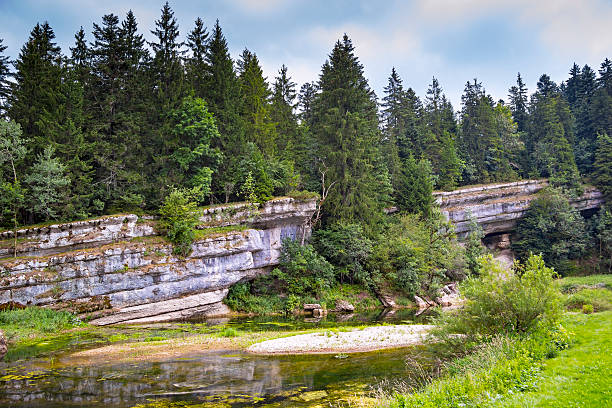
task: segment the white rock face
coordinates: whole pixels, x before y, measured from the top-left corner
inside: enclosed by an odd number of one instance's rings
[[[296,201],[290,197],[269,201],[260,208],[249,207],[249,221],[245,221],[244,204],[237,205],[237,210],[229,205],[214,213],[224,218],[226,225],[251,225],[253,228],[209,236],[194,243],[191,254],[185,259],[172,254],[172,245],[157,237],[151,220],[139,221],[137,215],[122,215],[87,221],[20,230],[18,251],[21,257],[14,259],[0,254],[0,296],[0,304],[13,302],[25,305],[62,306],[86,305],[100,299],[112,307],[111,314],[93,321],[97,324],[169,320],[196,314],[219,315],[228,311],[220,304],[231,285],[241,280],[251,278],[268,270],[278,264],[283,238],[300,239],[303,233],[309,234],[304,222],[315,210],[315,200]],[[203,220],[202,229],[216,224],[210,220]],[[12,255],[12,247],[6,252]]]
[[[461,237],[467,235],[470,230],[469,226],[472,216],[482,228],[485,234],[506,233],[514,231],[518,220],[523,217],[533,199],[537,198],[537,193],[548,185],[548,180],[531,180],[466,188],[448,192],[435,192],[434,196],[444,215],[454,224],[456,233]],[[601,206],[603,202],[602,194],[594,188],[586,188],[582,196],[572,201],[572,205],[580,211],[597,208]]]

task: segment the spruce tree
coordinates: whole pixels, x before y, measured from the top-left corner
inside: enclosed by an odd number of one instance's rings
[[[517,75],[517,82],[516,86],[512,86],[509,91],[510,108],[512,113],[512,116],[518,127],[517,130],[520,132],[526,131],[528,122],[528,118],[527,105],[528,101],[527,96],[527,89],[519,72]]]
[[[40,121],[45,112],[54,116],[57,109],[61,83],[61,54],[60,49],[54,41],[55,37],[53,29],[45,22],[34,27],[27,42],[22,48],[15,65],[16,71],[10,99],[10,105],[9,116],[21,125],[23,137],[26,141],[29,154],[26,158],[26,164],[31,165],[37,154],[42,152],[49,143],[48,135],[45,128],[40,126]]]
[[[245,136],[247,141],[255,143],[268,159],[276,157],[276,129],[271,117],[270,110],[270,101],[271,93],[265,78],[257,56],[246,48],[242,54],[238,64],[239,76],[241,87],[241,93],[243,101],[242,108],[242,115],[245,126]]]
[[[195,21],[195,28],[188,34],[186,43],[192,54],[186,59],[185,64],[186,75],[191,89],[194,91],[196,96],[205,98],[205,78],[207,70],[206,57],[208,46],[208,33],[202,19],[198,17]]]
[[[58,159],[53,157],[54,149],[49,145],[38,157],[25,179],[25,183],[29,186],[28,196],[29,210],[37,216],[39,220],[46,221],[53,219],[57,219],[65,202],[67,194],[65,189],[70,181],[66,174],[66,168]]]
[[[8,56],[3,55],[3,54],[7,47],[2,44],[4,39],[0,38],[0,116],[3,116],[7,108],[6,104],[10,93],[10,84],[9,79],[11,74],[10,70],[10,66],[11,62]]]
[[[574,139],[574,118],[567,102],[560,93],[557,86],[550,79],[547,75],[542,75],[538,84],[538,91],[532,96],[529,109],[530,113],[529,131],[525,141],[525,147],[530,159],[530,175],[536,177],[550,177],[554,184],[572,188],[578,185],[579,175],[572,146]]]
[[[604,195],[605,198],[608,203],[612,202],[612,138],[606,134],[600,134],[597,139],[597,148],[595,154],[594,170],[593,175],[593,180],[595,184]]]
[[[225,196],[226,200],[237,193],[232,172],[240,158],[244,154],[246,145],[244,133],[244,125],[240,115],[242,102],[240,84],[234,69],[234,65],[229,53],[227,42],[223,34],[218,20],[217,20],[211,34],[206,55],[207,68],[206,85],[206,94],[209,110],[213,113],[221,136],[219,140],[214,143],[214,147],[218,147],[224,153],[226,158],[220,171],[221,177],[213,182],[213,190],[217,196]]]
[[[375,226],[382,215],[382,207],[388,202],[389,180],[379,147],[381,138],[378,126],[377,110],[375,96],[363,74],[363,68],[355,54],[353,44],[345,34],[342,40],[337,41],[328,59],[323,66],[319,81],[320,92],[314,102],[315,116],[313,130],[320,144],[320,156],[328,170],[327,181],[336,183],[330,192],[325,205],[324,210],[329,220],[350,222],[355,221]]]
[[[272,122],[274,122],[276,127],[277,139],[278,148],[279,152],[287,152],[293,157],[293,150],[297,136],[298,126],[297,119],[295,114],[296,100],[296,85],[288,74],[288,70],[286,66],[282,65],[275,80],[273,87],[270,110]]]

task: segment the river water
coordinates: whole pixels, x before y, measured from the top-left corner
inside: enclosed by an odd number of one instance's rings
[[[411,369],[406,363],[407,359],[420,361],[426,366],[431,360],[420,346],[402,349],[345,355],[257,356],[238,351],[206,352],[163,361],[81,366],[63,366],[61,353],[49,358],[33,360],[22,360],[0,366],[0,406],[13,407],[75,407],[79,406],[117,408],[140,406],[153,407],[262,407],[355,406],[355,400],[370,395],[373,390],[407,378]],[[210,324],[222,324],[214,327],[236,327],[243,331],[253,331],[280,326],[296,330],[315,327],[340,327],[385,321],[392,322],[422,322],[409,311],[401,311],[391,316],[379,314],[330,317],[319,321],[304,319],[236,319],[229,321],[211,321]]]

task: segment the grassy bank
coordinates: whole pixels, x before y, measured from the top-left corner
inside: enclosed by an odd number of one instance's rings
[[[562,301],[568,311],[563,316],[558,330],[535,331],[526,336],[508,335],[498,336],[480,345],[469,355],[451,361],[444,365],[442,378],[434,380],[425,380],[426,385],[417,391],[409,389],[398,389],[394,396],[380,398],[376,405],[395,408],[414,407],[562,407],[599,407],[612,405],[612,312],[610,305],[612,294],[612,275],[596,275],[585,277],[569,277],[555,282],[563,294]],[[571,312],[585,304],[594,306],[601,313],[587,314]]]

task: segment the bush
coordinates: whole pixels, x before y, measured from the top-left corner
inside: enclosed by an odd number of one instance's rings
[[[284,239],[279,267],[272,272],[272,276],[280,282],[284,291],[289,294],[303,296],[309,295],[316,296],[324,290],[330,288],[333,284],[335,279],[333,266],[317,253],[311,245],[307,245],[301,246],[298,241],[288,239]]]
[[[506,271],[489,256],[481,257],[481,276],[466,279],[460,290],[466,300],[465,305],[454,314],[447,314],[442,317],[443,331],[447,333],[464,334],[470,337],[493,336],[502,333],[528,333],[539,327],[551,327],[556,324],[561,313],[560,295],[553,282],[555,274],[553,269],[546,267],[540,255],[530,255],[524,264],[517,262],[511,270]]]
[[[197,206],[195,197],[197,196],[198,191],[194,189],[191,190],[179,189],[174,188],[165,199],[159,211],[161,217],[158,225],[161,233],[165,235],[174,245],[173,253],[183,256],[187,256],[191,251],[191,246],[195,238],[195,228],[199,221],[200,214]]]
[[[386,232],[379,240],[368,262],[368,267],[372,272],[372,279],[379,285],[384,285],[409,296],[423,292],[433,297],[441,283],[448,278],[456,278],[461,265],[457,264],[457,260],[462,258],[462,250],[456,242],[450,225],[441,218],[439,213],[435,213],[430,219],[424,220],[414,214],[404,215],[396,219]]]
[[[519,239],[513,244],[513,248],[519,259],[525,260],[531,253],[541,253],[545,262],[564,276],[570,269],[568,259],[577,259],[585,254],[589,238],[589,234],[584,221],[579,212],[572,207],[568,200],[559,190],[550,188],[543,191],[532,202],[524,217],[520,220],[517,226],[517,232]]]
[[[582,312],[585,314],[590,314],[594,312],[594,308],[593,305],[589,304],[584,304],[582,307]]]
[[[357,282],[365,284],[370,284],[369,274],[366,269],[366,262],[372,251],[373,243],[366,235],[361,225],[357,224],[335,224],[327,229],[316,231],[312,237],[313,246],[316,248],[317,252],[335,266],[337,274],[341,282],[347,280],[352,283]]]

